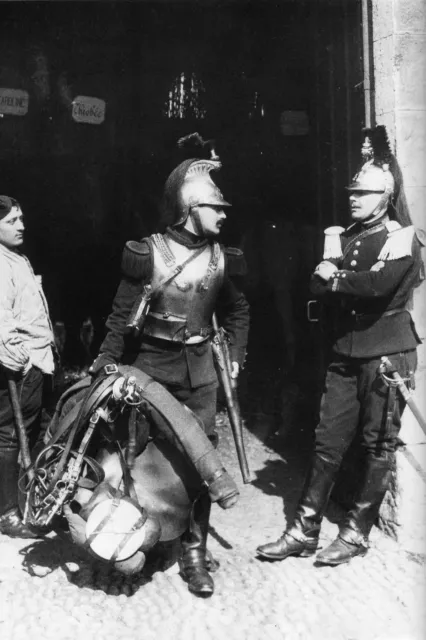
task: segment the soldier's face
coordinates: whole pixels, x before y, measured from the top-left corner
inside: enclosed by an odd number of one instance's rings
[[[383,193],[378,193],[366,191],[351,191],[349,200],[350,202],[351,216],[354,221],[367,221],[373,214],[378,215],[379,211],[378,207],[383,196]]]
[[[12,207],[11,211],[2,219],[0,221],[0,244],[1,244],[10,249],[17,248],[23,244],[24,226],[23,214],[20,208],[16,207]]]
[[[221,206],[209,205],[198,205],[192,209],[187,221],[186,228],[196,234],[202,236],[208,237],[217,236],[220,232],[223,225],[226,219],[226,215],[224,210]]]

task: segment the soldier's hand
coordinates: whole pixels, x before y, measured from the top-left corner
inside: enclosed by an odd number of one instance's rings
[[[234,361],[231,364],[231,377],[232,379],[236,379],[238,377],[240,368],[238,363]]]
[[[315,270],[314,274],[326,281],[330,279],[337,270],[336,265],[331,262],[325,260],[318,264]]]
[[[110,355],[100,353],[94,361],[88,370],[88,372],[92,377],[94,379],[100,378],[104,376],[108,375],[108,373],[105,369],[105,365],[109,365],[113,364],[116,365],[116,363]]]

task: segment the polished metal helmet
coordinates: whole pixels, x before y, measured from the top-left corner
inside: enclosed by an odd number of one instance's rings
[[[379,125],[373,129],[365,130],[365,139],[361,150],[362,158],[364,163],[358,172],[354,177],[352,182],[346,189],[350,191],[362,191],[379,193],[383,193],[389,200],[395,192],[395,180],[390,168],[390,162],[392,158],[385,128]]]
[[[177,204],[180,214],[172,226],[178,226],[185,223],[192,207],[207,205],[225,207],[232,206],[224,198],[222,193],[211,177],[210,172],[221,168],[221,163],[217,160],[195,160],[189,167],[186,173],[182,184],[177,193]]]
[[[361,150],[363,165],[355,176],[352,183],[346,188],[350,191],[361,191],[381,193],[382,197],[374,211],[378,212],[387,205],[387,213],[391,220],[396,220],[402,227],[411,226],[412,222],[404,190],[402,171],[394,154],[392,153],[385,125],[378,125],[372,128],[363,129],[365,140]]]
[[[395,183],[392,173],[389,169],[389,165],[385,164],[381,166],[376,165],[370,160],[363,165],[359,172],[355,175],[352,183],[347,188],[348,191],[361,191],[383,193],[390,197],[394,193]]]
[[[224,198],[222,193],[211,177],[210,172],[219,170],[222,165],[212,145],[210,143],[210,158],[199,159],[192,158],[180,163],[172,172],[166,182],[161,207],[162,226],[179,226],[185,223],[192,207],[206,205],[225,207],[232,206]],[[197,136],[203,146],[213,141],[204,142],[197,134],[192,134],[186,138]]]

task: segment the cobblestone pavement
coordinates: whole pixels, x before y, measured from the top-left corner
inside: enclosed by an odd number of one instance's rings
[[[294,507],[301,484],[304,456],[296,447],[264,444],[267,424],[260,416],[246,437],[248,455],[254,478],[252,485],[242,485],[225,419],[219,421],[220,449],[226,465],[240,484],[241,500],[232,511],[223,511],[214,505],[209,547],[222,566],[215,575],[216,592],[212,598],[204,600],[191,596],[174,565],[165,573],[155,573],[151,581],[110,574],[54,534],[49,539],[36,542],[10,539],[0,535],[0,637],[4,640],[75,639],[96,640],[212,640],[216,639],[241,640],[420,640],[425,638],[426,625],[423,615],[425,596],[425,556],[406,551],[374,529],[369,554],[340,567],[315,567],[313,558],[302,559],[292,558],[276,563],[262,562],[254,557],[257,544],[276,538],[282,532],[285,517]],[[323,545],[332,540],[337,532],[334,514],[329,514],[320,537]]]

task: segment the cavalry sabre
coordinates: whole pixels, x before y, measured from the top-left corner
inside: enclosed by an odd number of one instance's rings
[[[218,321],[215,312],[212,318],[213,331],[212,348],[219,369],[219,373],[225,394],[229,419],[234,439],[241,472],[244,484],[251,483],[251,477],[246,455],[244,444],[241,417],[238,400],[236,394],[236,382],[231,375],[231,365],[227,339],[223,328],[219,327]]]

